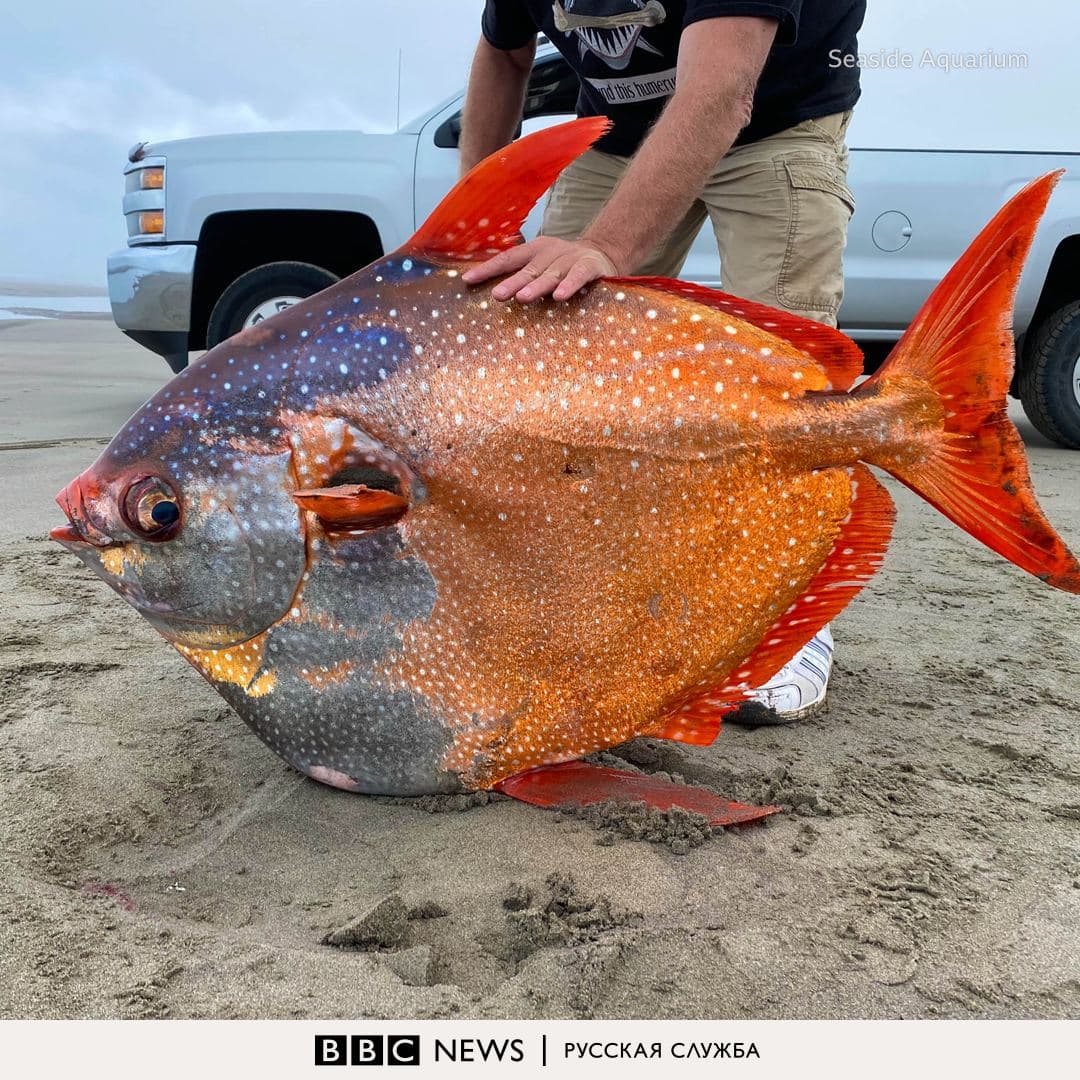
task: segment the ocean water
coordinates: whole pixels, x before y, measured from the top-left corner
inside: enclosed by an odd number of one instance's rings
[[[110,311],[108,296],[35,296],[0,294],[0,320],[47,318],[55,317],[54,312],[95,314]]]

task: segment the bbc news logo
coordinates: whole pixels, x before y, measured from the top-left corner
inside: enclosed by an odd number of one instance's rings
[[[420,1062],[420,1035],[315,1035],[315,1065],[388,1066],[418,1066]]]

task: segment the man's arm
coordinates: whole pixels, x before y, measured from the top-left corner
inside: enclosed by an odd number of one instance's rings
[[[462,274],[470,285],[504,274],[512,274],[492,290],[495,299],[528,302],[551,293],[557,301],[567,299],[589,282],[603,276],[631,273],[676,226],[740,131],[749,122],[755,87],[777,31],[776,20],[732,15],[694,22],[683,31],[678,58],[675,92],[601,212],[576,243],[546,236],[502,253]]]
[[[494,47],[481,36],[471,67],[462,119],[462,130],[459,148],[461,174],[466,173],[481,160],[510,142],[521,119],[524,100],[536,48],[536,38],[523,47],[505,51]]]

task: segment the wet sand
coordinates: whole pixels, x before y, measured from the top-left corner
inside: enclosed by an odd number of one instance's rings
[[[704,750],[644,739],[613,752],[632,768],[673,773],[737,799],[779,801],[790,809],[763,825],[705,836],[693,823],[564,816],[496,798],[389,800],[347,795],[299,777],[275,757],[156,633],[76,560],[44,537],[61,518],[51,499],[168,374],[166,365],[101,320],[6,322],[0,329],[0,712],[0,1017],[1080,1017],[1080,598],[1052,591],[981,547],[894,482],[900,522],[884,569],[837,622],[838,658],[828,713],[791,728],[727,729]],[[1036,486],[1050,519],[1080,549],[1080,455],[1049,447],[1024,424]]]

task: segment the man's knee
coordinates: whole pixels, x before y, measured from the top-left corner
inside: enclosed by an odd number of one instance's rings
[[[776,282],[777,299],[782,307],[834,325],[844,291],[843,258],[848,222],[854,208],[853,199],[845,181],[843,171],[829,161],[796,158],[784,161],[783,166],[788,202],[787,244]]]

